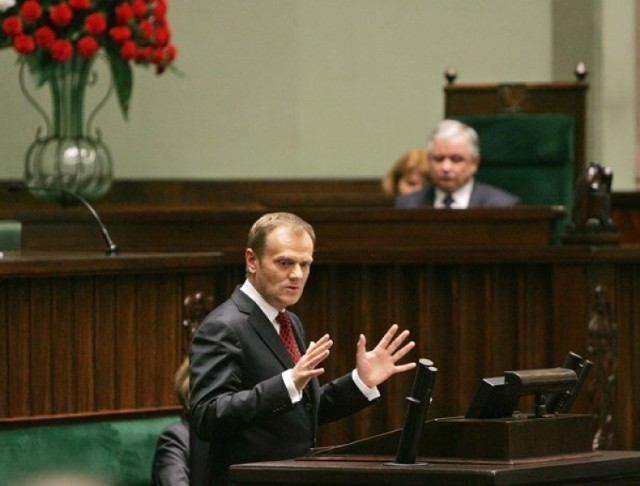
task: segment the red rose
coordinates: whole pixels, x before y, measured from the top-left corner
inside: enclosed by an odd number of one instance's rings
[[[170,32],[168,28],[164,27],[157,27],[155,34],[155,39],[154,44],[161,47],[165,46],[169,43],[170,37]]]
[[[134,58],[136,53],[137,48],[135,42],[130,40],[126,40],[123,44],[120,50],[120,55],[124,60],[128,61]]]
[[[146,20],[141,20],[139,26],[141,35],[145,40],[149,40],[153,34],[154,29],[153,25],[150,21]]]
[[[70,7],[67,4],[63,3],[52,6],[50,12],[50,19],[56,26],[61,27],[66,27],[71,21],[73,17],[73,13]]]
[[[107,22],[104,16],[100,13],[92,13],[86,17],[84,24],[84,30],[88,33],[95,36],[102,34],[106,30],[107,26]]]
[[[120,44],[127,40],[131,38],[132,32],[131,34],[131,29],[127,26],[115,26],[109,30],[109,35],[113,41]]]
[[[162,64],[164,60],[165,53],[163,48],[154,48],[152,51],[151,61],[155,64],[158,65]]]
[[[91,0],[69,0],[69,5],[72,9],[77,10],[86,10],[90,8],[91,6]]]
[[[42,8],[39,3],[34,0],[28,0],[23,3],[20,9],[20,14],[25,21],[31,22],[35,22],[41,17],[42,13]]]
[[[90,36],[85,36],[78,40],[77,45],[77,51],[80,56],[86,58],[90,58],[94,56],[97,52],[99,48],[99,44],[95,38]]]
[[[122,24],[126,24],[133,18],[134,14],[132,7],[129,3],[124,2],[115,7],[115,13],[117,22]]]
[[[14,37],[13,44],[14,48],[19,54],[23,55],[27,55],[32,53],[36,47],[34,39],[30,36],[21,34]]]
[[[23,29],[22,21],[18,17],[14,16],[10,16],[3,20],[2,25],[2,29],[5,34],[10,37],[13,37],[22,33]]]
[[[137,49],[137,50],[134,57],[136,63],[143,63],[147,61],[151,58],[152,52],[152,51],[151,47],[144,47]]]
[[[48,50],[56,39],[56,35],[54,30],[47,26],[42,26],[35,30],[34,36],[37,45]]]
[[[143,0],[134,0],[131,2],[131,6],[133,13],[133,14],[137,19],[141,19],[145,17],[147,14],[147,5],[145,1]]]
[[[166,48],[166,58],[167,62],[171,62],[175,59],[177,54],[176,47],[173,45],[168,45]]]
[[[61,39],[57,39],[52,45],[50,50],[51,56],[54,60],[61,63],[66,61],[70,59],[73,55],[73,46],[69,41]]]
[[[165,1],[163,0],[157,0],[156,3],[156,7],[154,13],[155,18],[159,21],[164,21],[166,17],[167,9],[167,5]]]

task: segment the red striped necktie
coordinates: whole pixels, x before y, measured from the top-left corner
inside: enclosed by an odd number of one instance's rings
[[[294,363],[298,362],[301,356],[293,331],[291,320],[285,311],[280,311],[276,317],[276,321],[280,324],[280,336],[283,343]]]

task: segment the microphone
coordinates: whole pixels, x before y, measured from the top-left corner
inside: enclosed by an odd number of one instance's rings
[[[425,358],[419,359],[411,395],[412,396],[406,397],[407,405],[406,413],[403,427],[398,445],[395,464],[401,465],[414,464],[417,456],[424,417],[430,404],[437,369],[432,361]]]
[[[119,253],[119,248],[113,241],[106,227],[93,206],[83,197],[69,190],[58,188],[51,188],[43,186],[39,186],[27,185],[23,183],[16,183],[9,185],[8,190],[11,192],[17,192],[25,190],[39,190],[49,192],[59,193],[78,201],[86,207],[100,227],[101,232],[106,245],[105,255],[115,255]]]

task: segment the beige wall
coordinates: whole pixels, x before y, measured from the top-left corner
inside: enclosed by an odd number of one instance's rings
[[[231,0],[171,0],[169,17],[179,51],[178,66],[185,76],[168,73],[158,79],[150,70],[134,69],[135,83],[129,122],[123,120],[113,99],[97,120],[115,160],[117,178],[211,178],[378,177],[402,151],[424,143],[428,130],[443,114],[443,70],[450,64],[458,68],[460,82],[571,80],[575,57],[567,46],[583,46],[594,59],[601,55],[605,72],[591,78],[595,97],[613,106],[593,108],[598,125],[592,132],[599,159],[614,167],[612,153],[617,157],[615,170],[634,170],[626,152],[633,153],[634,135],[627,133],[626,119],[633,114],[627,82],[614,98],[603,80],[627,74],[620,70],[620,59],[633,59],[633,41],[628,42],[634,0],[575,0],[563,6],[564,0]],[[0,143],[3,148],[0,178],[20,178],[24,154],[35,133],[38,117],[19,92],[14,53],[0,50],[1,108]],[[558,19],[570,13],[576,7],[592,25],[579,21],[559,35]],[[621,126],[611,125],[611,119],[620,120]],[[570,65],[561,70],[560,62]]]

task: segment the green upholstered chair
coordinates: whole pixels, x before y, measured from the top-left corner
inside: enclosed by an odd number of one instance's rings
[[[505,189],[521,197],[523,205],[563,205],[569,215],[573,204],[573,178],[575,162],[574,123],[572,116],[564,114],[514,114],[512,115],[488,115],[466,116],[460,115],[452,117],[472,126],[478,133],[480,141],[481,161],[477,175],[477,179]]]
[[[157,440],[163,428],[169,424],[179,420],[178,416],[169,416],[96,422],[63,424],[19,428],[0,431],[0,485],[4,485],[33,474],[47,474],[67,472],[85,474],[122,486],[149,486],[151,482],[151,474],[152,462]]]
[[[0,251],[15,250],[21,248],[21,223],[13,220],[0,220]]]
[[[456,84],[457,72],[451,67],[444,73],[448,83],[444,88],[445,102],[444,117],[458,119],[474,127],[479,133],[481,149],[481,165],[477,175],[478,179],[506,189],[520,196],[524,205],[563,205],[567,211],[565,218],[558,224],[556,236],[560,235],[571,219],[574,185],[586,164],[586,111],[588,84],[585,80],[588,72],[583,63],[578,63],[574,69],[575,81],[560,81],[533,83],[496,83]]]
[[[555,232],[555,240],[559,240],[571,218],[574,196],[575,144],[575,126],[574,119],[570,114],[546,114],[455,115],[450,117],[472,126],[477,132],[480,142],[481,162],[476,176],[478,180],[497,186],[519,196],[523,205],[542,206],[564,206],[566,215],[558,221]]]

